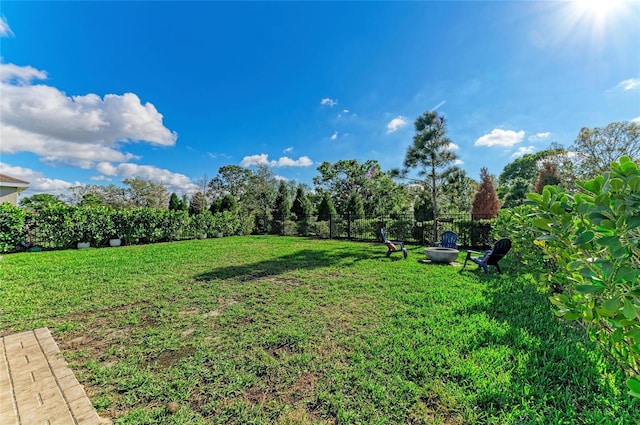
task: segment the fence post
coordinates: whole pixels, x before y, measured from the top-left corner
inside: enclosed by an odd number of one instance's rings
[[[333,214],[329,214],[329,239],[332,239],[333,237]]]

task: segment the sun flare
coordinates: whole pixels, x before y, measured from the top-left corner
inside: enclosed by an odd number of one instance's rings
[[[573,5],[579,14],[596,19],[605,19],[609,16],[618,12],[624,7],[624,1],[620,0],[574,0]]]
[[[616,20],[621,17],[630,6],[630,2],[625,0],[572,0],[571,5],[574,13],[579,21],[587,22],[597,27],[602,28],[607,26],[614,25]]]

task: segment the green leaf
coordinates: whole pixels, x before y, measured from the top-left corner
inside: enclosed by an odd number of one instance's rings
[[[640,215],[636,215],[631,217],[627,220],[627,227],[626,225],[627,230],[630,230],[640,226]]]
[[[595,236],[594,232],[589,230],[582,233],[578,235],[574,241],[574,245],[583,245],[593,240],[594,236]]]
[[[583,311],[583,320],[590,322],[592,321],[594,317],[594,313],[593,309],[588,308]]]
[[[636,317],[636,311],[632,303],[627,299],[624,300],[623,313],[624,317],[628,319],[632,319]]]
[[[598,226],[597,225],[595,229],[598,234],[605,236],[614,236],[615,234],[613,230],[604,227]]]
[[[628,175],[635,174],[637,171],[637,167],[635,163],[631,162],[622,165],[621,168],[623,173],[628,176]]]
[[[620,238],[617,236],[606,236],[601,238],[600,238],[595,241],[598,245],[606,246],[612,250],[616,250],[620,248],[621,247]]]
[[[533,220],[533,224],[534,226],[543,230],[549,230],[550,224],[551,224],[551,220],[546,219],[542,218],[537,218]]]
[[[606,219],[605,219],[600,222],[600,227],[604,228],[605,229],[611,230],[616,228],[616,224],[612,220]]]
[[[618,310],[620,305],[620,297],[615,297],[613,298],[608,300],[603,303],[602,306],[605,310],[610,312],[614,312]]]
[[[628,378],[626,382],[627,386],[630,390],[629,394],[634,397],[639,398],[640,398],[640,380],[639,380],[635,378]]]
[[[563,315],[564,319],[569,320],[575,320],[581,317],[581,314],[576,312],[568,312]]]
[[[599,192],[599,191],[601,187],[601,183],[595,179],[588,181],[584,183],[583,187],[588,191],[595,194],[595,193]]]
[[[622,188],[624,184],[623,180],[619,178],[614,178],[610,180],[610,183],[612,190],[616,191],[620,191]]]
[[[585,294],[589,294],[602,292],[605,288],[601,286],[589,285],[579,285],[575,288],[578,293]]]
[[[625,333],[625,337],[633,339],[635,343],[639,343],[640,341],[640,329],[635,329],[631,331]]]
[[[584,264],[584,260],[576,260],[567,264],[567,266],[566,266],[568,271],[575,271],[579,269]]]
[[[622,341],[623,337],[623,332],[622,328],[619,328],[615,330],[611,336],[611,337],[613,341],[618,343]]]
[[[620,268],[617,272],[615,278],[616,282],[637,282],[640,274],[640,271],[633,268],[625,266]]]

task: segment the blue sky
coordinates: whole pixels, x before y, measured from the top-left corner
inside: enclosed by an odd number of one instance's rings
[[[119,184],[123,178],[136,177],[161,182],[178,194],[191,189],[205,175],[212,179],[222,165],[233,164],[251,167],[264,162],[281,178],[310,184],[319,163],[343,159],[378,160],[384,170],[400,167],[414,134],[413,121],[425,111],[435,109],[446,117],[448,134],[468,176],[478,179],[481,166],[498,175],[506,164],[525,153],[543,150],[554,141],[569,147],[582,127],[600,127],[614,121],[640,120],[640,2],[584,1],[554,2],[256,2],[0,2],[0,172],[32,182],[27,195],[42,192],[62,194],[73,184]]]

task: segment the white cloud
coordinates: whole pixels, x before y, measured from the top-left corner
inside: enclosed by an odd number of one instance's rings
[[[453,161],[455,166],[459,166],[464,164],[464,160],[463,162],[461,159],[457,159]]]
[[[405,126],[409,123],[408,122],[406,118],[402,116],[398,116],[390,121],[387,125],[387,133],[392,133]]]
[[[42,84],[34,85],[30,81],[46,79],[47,73],[28,66],[23,67],[12,64],[0,64],[0,134],[2,141],[0,152],[5,153],[30,152],[37,154],[46,162],[69,164],[89,168],[96,161],[126,162],[137,157],[120,149],[123,143],[139,141],[162,146],[173,146],[178,136],[162,124],[163,117],[151,103],[142,103],[135,93],[126,93],[122,95],[108,94],[102,98],[95,94],[69,96],[54,87]]]
[[[640,123],[640,116],[638,117],[637,117],[631,120],[631,121],[636,123]]]
[[[624,80],[619,83],[616,87],[618,87],[624,89],[625,91],[630,90],[637,89],[635,88],[640,88],[640,79],[636,78],[632,78],[630,79]]]
[[[274,179],[278,181],[288,181],[288,179],[286,177],[278,175],[274,175]]]
[[[460,150],[459,145],[456,144],[452,142],[447,146],[448,151],[449,150]]]
[[[482,136],[475,141],[475,146],[502,146],[509,147],[514,145],[518,143],[523,139],[525,132],[523,131],[516,132],[511,130],[494,129],[488,134]]]
[[[551,133],[549,132],[540,132],[542,133],[537,133],[528,137],[528,141],[533,142],[541,140],[549,137]]]
[[[82,185],[79,181],[74,182],[70,182],[59,179],[52,179],[45,177],[43,173],[35,171],[31,169],[17,166],[12,166],[4,162],[0,162],[0,173],[9,175],[29,182],[30,186],[26,191],[22,193],[22,196],[29,196],[38,193],[48,193],[58,195],[66,193],[70,187]]]
[[[0,63],[0,82],[11,82],[11,81],[22,84],[27,84],[34,80],[44,80],[48,77],[46,71],[39,70],[30,66],[20,66],[10,63],[8,64]]]
[[[526,147],[520,147],[510,156],[513,158],[518,158],[523,156],[526,154],[530,154],[534,152],[536,147],[532,146],[528,146]]]
[[[103,175],[99,175],[97,176],[93,176],[89,178],[89,180],[96,181],[108,181],[108,182],[112,181],[112,179]]]
[[[339,132],[335,131],[334,132],[330,137],[331,140],[336,140],[338,137],[338,133]]]
[[[122,163],[115,165],[109,162],[101,162],[96,165],[95,169],[100,173],[107,176],[116,176],[124,178],[138,178],[155,182],[164,185],[169,191],[178,192],[192,192],[197,190],[197,185],[193,184],[190,178],[180,173],[174,173],[168,170],[159,168],[154,166],[129,163]]]
[[[337,105],[338,101],[330,98],[323,98],[320,103],[322,105],[333,107],[333,106]]]
[[[0,16],[0,37],[9,37],[14,35],[13,31],[11,30],[5,17],[4,16]]]
[[[248,167],[254,165],[265,165],[273,167],[284,167],[288,166],[293,167],[307,167],[312,165],[314,163],[307,156],[303,156],[296,160],[286,157],[282,157],[277,160],[273,160],[269,161],[268,154],[257,154],[255,155],[245,156],[239,164],[244,167]]]
[[[288,147],[284,149],[283,152],[284,153],[289,153],[293,151],[295,149],[292,147]]]

